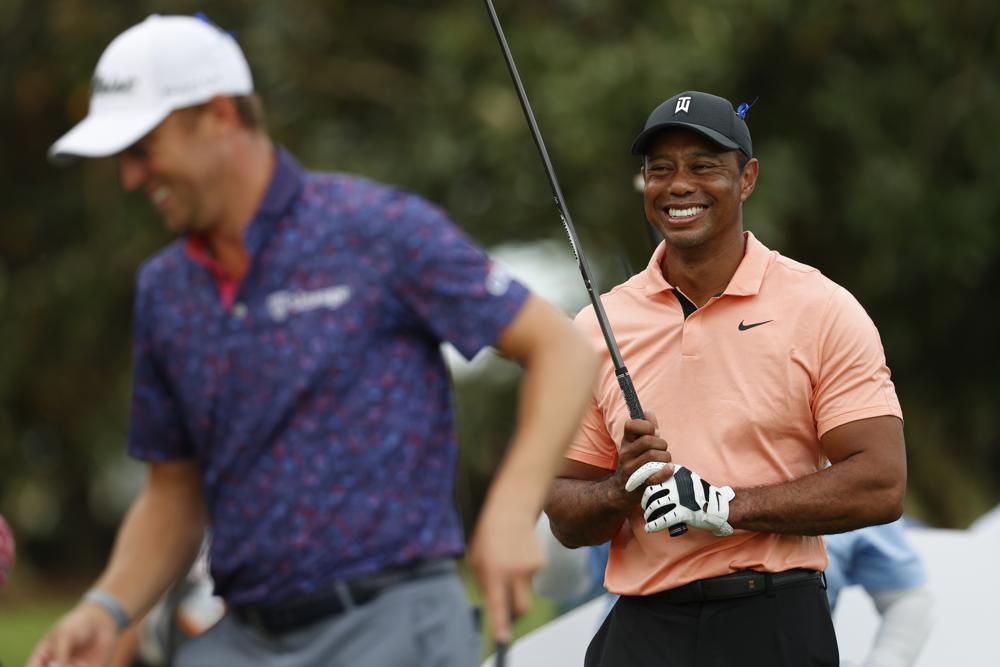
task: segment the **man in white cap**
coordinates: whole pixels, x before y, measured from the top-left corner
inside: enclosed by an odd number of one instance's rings
[[[196,17],[151,17],[116,37],[97,63],[89,116],[51,148],[52,159],[117,155],[123,188],[143,191],[178,238],[139,269],[135,309],[134,378],[128,450],[150,466],[147,484],[124,520],[109,564],[94,586],[37,646],[30,665],[105,665],[118,632],[146,612],[195,557],[206,526],[212,526],[211,567],[217,593],[228,602],[227,618],[179,652],[179,665],[273,665],[404,665],[470,665],[479,661],[478,636],[454,562],[464,547],[453,496],[457,449],[449,381],[439,348],[447,340],[469,357],[488,344],[524,364],[523,401],[511,448],[488,494],[469,551],[498,641],[510,639],[510,617],[529,605],[530,577],[543,560],[532,529],[562,451],[576,428],[594,378],[595,356],[564,315],[511,279],[434,207],[412,194],[349,175],[305,172],[285,150],[273,146],[261,124],[248,65],[233,37]]]

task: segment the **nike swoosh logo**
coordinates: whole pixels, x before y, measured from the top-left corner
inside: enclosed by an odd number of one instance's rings
[[[768,320],[760,322],[750,324],[746,324],[741,320],[738,326],[738,331],[743,331],[766,324],[774,321],[772,320]]]

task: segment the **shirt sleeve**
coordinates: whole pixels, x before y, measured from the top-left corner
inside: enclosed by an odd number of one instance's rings
[[[195,454],[180,417],[176,397],[156,359],[152,333],[153,329],[151,299],[148,288],[144,289],[144,280],[140,277],[133,317],[133,379],[128,438],[128,452],[130,456],[142,460],[152,462],[192,458]]]
[[[597,403],[592,399],[591,404],[587,409],[576,434],[565,454],[566,458],[601,468],[612,470],[616,468],[618,457],[618,450],[607,429],[601,412]]]
[[[919,555],[907,538],[902,525],[898,520],[888,524],[859,529],[859,538],[853,546],[851,560],[852,580],[870,592],[881,591],[896,591],[917,587],[927,582],[927,576]]]
[[[818,334],[819,366],[813,394],[813,412],[819,438],[832,429],[849,422],[872,417],[890,415],[902,418],[902,413],[885,359],[885,355],[877,329],[863,308],[851,294],[838,286],[830,296]]]
[[[529,291],[517,281],[500,265],[492,260],[448,219],[441,211],[416,196],[409,195],[389,207],[387,217],[398,218],[397,224],[388,226],[394,236],[394,270],[392,279],[396,293],[413,311],[438,340],[451,342],[466,358],[471,358],[484,347],[494,345],[503,331],[514,319],[530,295]]]
[[[566,458],[604,469],[613,470],[617,466],[618,456],[618,448],[609,431],[599,399],[601,387],[604,383],[603,379],[594,386],[590,403],[585,412],[575,436],[565,454]],[[587,306],[574,320],[574,324],[591,342],[599,354],[608,354],[601,336],[592,307]],[[609,364],[601,364],[602,373],[607,372]]]

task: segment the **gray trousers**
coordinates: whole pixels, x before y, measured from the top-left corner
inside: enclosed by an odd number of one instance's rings
[[[277,636],[267,634],[228,615],[210,630],[181,648],[174,663],[175,667],[342,667],[471,667],[479,664],[481,653],[480,638],[460,578],[453,574],[444,575],[405,582],[390,588],[371,601],[313,625]]]

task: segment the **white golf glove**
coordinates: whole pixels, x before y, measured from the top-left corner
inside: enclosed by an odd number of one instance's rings
[[[730,486],[715,487],[684,466],[674,465],[674,475],[664,483],[648,486],[644,491],[641,503],[646,521],[645,528],[646,533],[657,532],[674,525],[682,523],[692,527],[708,530],[717,536],[729,536],[735,531],[728,522],[730,501],[735,497],[735,493]],[[630,492],[639,487],[642,483],[666,464],[660,463],[649,463],[642,466],[631,475],[626,484],[626,490]]]

